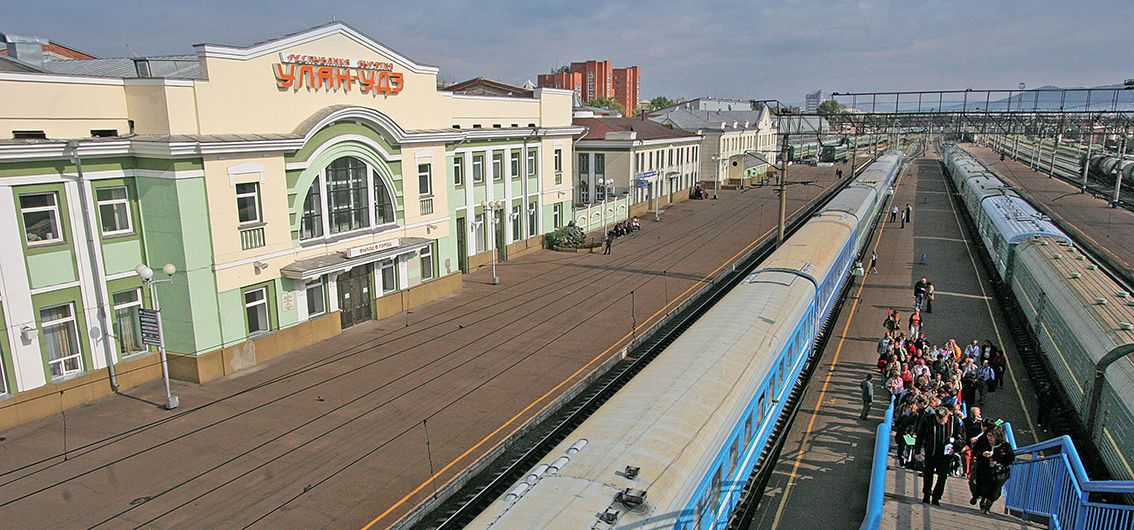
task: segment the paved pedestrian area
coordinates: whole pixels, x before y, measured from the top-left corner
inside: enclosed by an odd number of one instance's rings
[[[878,250],[878,272],[856,281],[810,384],[752,524],[752,528],[812,528],[819,519],[825,528],[857,528],[865,514],[876,428],[884,414],[888,399],[877,370],[877,342],[882,333],[887,308],[897,308],[907,317],[913,306],[912,284],[924,276],[937,287],[933,312],[924,315],[924,328],[931,341],[938,344],[954,337],[961,345],[974,339],[990,339],[1008,351],[1007,385],[987,398],[984,416],[1001,417],[1012,423],[1019,443],[1029,444],[1041,437],[1032,426],[1036,398],[1029,384],[1016,381],[1025,374],[1013,370],[1020,362],[979,261],[975,242],[965,231],[958,204],[951,199],[939,159],[932,152],[913,160],[901,176],[892,204],[913,206],[913,221],[902,228],[899,222],[883,224],[868,248]],[[891,466],[882,528],[980,528],[1007,527],[968,504],[967,486],[963,479],[951,479],[941,507],[920,504],[920,475]],[[867,421],[858,419],[862,408],[859,384],[867,373],[875,373],[875,400]],[[1002,500],[994,510],[1002,510]]]
[[[181,397],[181,408],[170,412],[155,407],[163,394],[158,381],[0,434],[0,520],[5,528],[146,527],[183,528],[358,528],[373,522],[378,529],[395,523],[511,434],[660,317],[758,242],[774,236],[778,201],[770,187],[721,192],[719,200],[678,202],[663,213],[660,222],[643,220],[641,232],[615,242],[612,255],[542,251],[499,265],[500,285],[490,285],[487,269],[470,274],[457,295],[384,320],[357,325],[335,338],[204,386],[174,381],[173,391]],[[788,212],[794,212],[835,183],[834,168],[792,169],[792,179],[814,180],[817,185],[789,187]]]
[[[1058,178],[1052,178],[1010,158],[1001,161],[999,155],[990,148],[965,144],[965,148],[980,158],[1008,181],[1011,186],[1072,234],[1073,239],[1090,245],[1092,252],[1103,255],[1113,263],[1117,273],[1125,275],[1128,282],[1134,283],[1134,212],[1123,208],[1111,208],[1107,200],[1079,192],[1078,187]]]

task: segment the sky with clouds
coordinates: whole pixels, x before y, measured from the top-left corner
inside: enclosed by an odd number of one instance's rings
[[[1098,86],[1134,77],[1130,35],[1134,24],[1134,4],[1129,0],[1096,1],[786,0],[771,2],[657,0],[648,2],[528,1],[454,1],[414,0],[398,2],[350,0],[247,2],[237,0],[36,2],[0,0],[0,32],[39,35],[99,56],[117,56],[192,53],[192,44],[204,42],[246,45],[325,23],[335,17],[420,62],[440,66],[442,80],[458,81],[479,75],[517,84],[571,61],[608,58],[617,66],[640,65],[642,96],[774,98],[787,102],[802,101],[804,92],[985,88],[1014,88],[1018,85]]]

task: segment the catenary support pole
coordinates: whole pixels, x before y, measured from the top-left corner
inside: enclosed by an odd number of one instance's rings
[[[789,136],[785,134],[782,140],[782,169],[780,172],[778,184],[779,202],[778,221],[776,246],[779,247],[783,245],[785,234],[785,221],[787,205],[786,192],[786,182],[789,164],[787,159],[789,146]]]

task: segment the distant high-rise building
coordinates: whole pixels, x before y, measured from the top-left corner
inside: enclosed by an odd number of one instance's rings
[[[825,94],[821,89],[812,93],[805,94],[805,111],[810,113],[817,112],[820,104],[825,98]]]
[[[613,68],[608,60],[592,60],[583,62],[574,62],[550,74],[540,74],[537,79],[538,87],[566,89],[573,90],[583,102],[602,97],[614,98],[625,107],[628,114],[632,114],[639,102],[639,82],[640,74],[639,67]]]
[[[621,103],[627,111],[627,115],[632,116],[639,103],[639,81],[640,75],[638,66],[632,66],[624,68],[617,68],[613,69],[613,97]]]

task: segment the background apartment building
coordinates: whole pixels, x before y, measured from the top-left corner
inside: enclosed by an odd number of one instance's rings
[[[573,90],[584,103],[596,98],[607,97],[616,99],[625,109],[628,116],[633,114],[639,103],[640,94],[639,85],[640,71],[639,67],[614,68],[608,60],[590,60],[583,62],[574,62],[550,74],[540,74],[536,82],[539,87]]]

